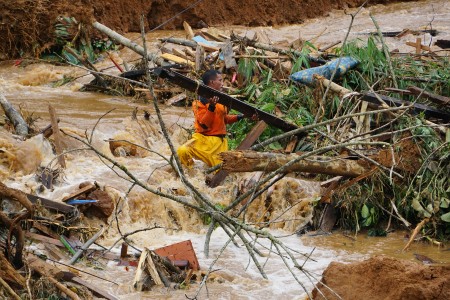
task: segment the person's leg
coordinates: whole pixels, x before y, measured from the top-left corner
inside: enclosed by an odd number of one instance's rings
[[[220,153],[228,150],[228,144],[227,139],[213,136],[202,136],[197,139],[194,149],[194,158],[198,159],[206,163],[210,167],[214,166],[222,162],[217,155]]]
[[[194,148],[195,140],[191,139],[177,149],[177,153],[180,159],[182,165],[189,167],[191,167],[194,163],[193,159],[194,155]]]
[[[218,154],[228,150],[228,143],[226,138],[222,138],[211,136],[205,136],[201,134],[194,133],[191,139],[177,149],[177,153],[180,158],[182,164],[189,167],[193,166],[193,158],[200,160],[207,164],[210,167],[214,166],[223,162],[219,159]]]

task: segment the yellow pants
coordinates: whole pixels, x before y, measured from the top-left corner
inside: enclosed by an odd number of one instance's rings
[[[182,164],[189,167],[193,165],[193,158],[200,160],[204,162],[210,167],[214,166],[223,162],[218,158],[218,154],[228,150],[228,142],[226,138],[222,138],[213,136],[205,136],[198,133],[194,133],[191,139],[177,149],[177,153],[180,159]]]

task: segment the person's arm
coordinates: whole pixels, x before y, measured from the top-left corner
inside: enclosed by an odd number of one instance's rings
[[[194,113],[196,121],[205,129],[211,128],[214,118],[215,104],[211,103],[208,105],[197,105],[194,109]]]
[[[239,115],[226,115],[225,118],[225,123],[228,124],[232,124],[242,119],[243,119],[244,116],[241,114]]]

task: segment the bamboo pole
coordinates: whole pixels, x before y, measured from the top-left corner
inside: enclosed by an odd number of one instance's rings
[[[146,55],[149,61],[151,61],[159,65],[166,65],[163,59],[158,55],[154,53],[149,52],[145,53],[144,48],[136,43],[124,37],[111,29],[100,23],[95,21],[92,24],[93,27],[110,37],[110,38],[127,47],[139,54],[143,56]]]

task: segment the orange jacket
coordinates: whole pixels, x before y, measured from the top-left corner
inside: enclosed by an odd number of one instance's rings
[[[195,100],[192,105],[193,110],[195,118],[194,124],[196,132],[205,135],[209,136],[224,135],[226,134],[226,124],[231,124],[239,120],[237,115],[228,115],[228,109],[224,105],[217,103],[213,112],[208,109],[210,104],[209,103],[203,104],[207,101]]]

